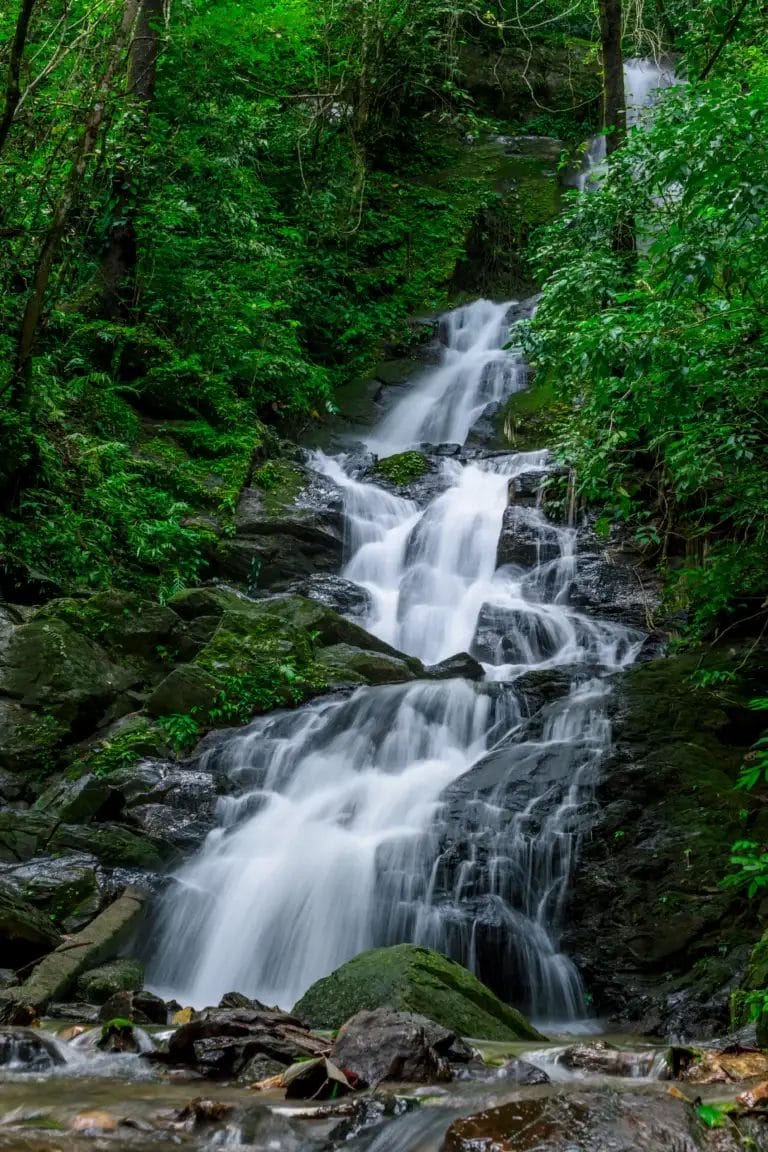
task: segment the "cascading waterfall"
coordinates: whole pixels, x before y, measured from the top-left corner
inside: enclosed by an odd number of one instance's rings
[[[180,870],[164,904],[161,937],[152,975],[155,988],[195,1004],[213,1003],[230,988],[289,1008],[313,981],[368,947],[404,941],[427,943],[465,963],[538,1018],[574,1020],[585,1014],[578,974],[558,948],[557,933],[580,828],[599,760],[610,738],[602,675],[633,660],[642,637],[619,625],[586,618],[567,606],[574,569],[574,530],[550,525],[535,506],[513,509],[534,548],[530,564],[497,564],[497,549],[514,477],[547,469],[545,452],[442,459],[439,494],[424,507],[354,477],[354,457],[316,455],[315,466],[342,487],[349,555],[344,575],[370,592],[369,631],[429,665],[467,649],[484,663],[485,681],[441,680],[374,688],[258,720],[217,753],[242,794],[221,800],[219,826],[193,861]],[[444,318],[442,363],[418,377],[368,443],[381,455],[422,443],[462,443],[482,411],[524,384],[525,371],[519,355],[502,349],[509,338],[509,307],[481,300]],[[540,711],[541,731],[529,732],[524,696],[514,684],[532,670],[567,668],[561,698]],[[455,861],[457,805],[463,857]]]

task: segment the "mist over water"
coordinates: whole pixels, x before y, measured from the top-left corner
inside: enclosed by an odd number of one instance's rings
[[[620,625],[587,618],[568,607],[568,593],[576,562],[574,529],[550,524],[537,507],[519,506],[513,511],[533,548],[530,565],[497,565],[497,550],[514,477],[547,471],[544,451],[473,459],[442,459],[441,491],[424,508],[354,475],[354,459],[317,454],[313,464],[343,491],[348,558],[343,575],[368,590],[372,609],[364,625],[377,636],[430,665],[462,651],[471,651],[486,669],[484,681],[438,680],[367,689],[256,721],[216,754],[242,791],[220,803],[220,822],[196,858],[180,870],[164,904],[161,936],[151,977],[157,988],[195,1006],[214,1003],[231,988],[289,1008],[312,982],[368,947],[407,941],[429,944],[461,961],[539,1019],[576,1020],[586,1015],[578,974],[557,943],[572,865],[600,758],[610,740],[603,675],[632,661],[643,638]],[[462,443],[486,408],[524,385],[526,368],[508,344],[510,306],[481,300],[443,318],[441,363],[419,376],[370,437],[369,447],[384,456],[419,444]],[[542,711],[535,731],[529,730],[524,696],[515,686],[530,670],[567,669],[561,696]]]

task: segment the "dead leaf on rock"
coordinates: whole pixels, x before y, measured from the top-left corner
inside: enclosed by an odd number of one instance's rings
[[[268,1091],[285,1088],[285,1084],[282,1073],[253,1083],[249,1087],[254,1090]]]
[[[171,1022],[173,1026],[181,1026],[189,1023],[195,1018],[195,1012],[193,1008],[189,1007],[186,1007],[179,1010],[173,1014]]]
[[[723,1083],[732,1083],[760,1076],[768,1077],[768,1054],[755,1050],[742,1050],[733,1052],[723,1051],[702,1051],[699,1059],[693,1062],[681,1072],[680,1079],[686,1082],[700,1084]]]
[[[754,1086],[737,1097],[737,1103],[746,1108],[752,1109],[768,1102],[768,1079]]]
[[[119,1122],[112,1114],[101,1110],[89,1110],[78,1113],[74,1118],[71,1125],[72,1131],[86,1132],[90,1131],[99,1132],[112,1132],[116,1130]]]

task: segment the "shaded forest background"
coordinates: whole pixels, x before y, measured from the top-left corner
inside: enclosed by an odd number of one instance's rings
[[[448,305],[468,236],[499,193],[477,175],[465,137],[502,132],[555,135],[573,160],[602,119],[614,152],[602,187],[587,198],[572,194],[561,217],[533,241],[526,227],[507,239],[524,250],[544,298],[525,340],[540,384],[557,394],[556,449],[584,500],[604,508],[603,526],[623,521],[669,574],[670,598],[689,609],[688,628],[702,635],[765,617],[766,257],[768,58],[761,0],[663,1],[651,8],[548,0],[478,5],[428,0],[221,0],[18,0],[0,13],[0,283],[0,579],[6,596],[30,600],[115,586],[135,588],[161,600],[204,575],[220,534],[230,532],[237,494],[248,477],[269,488],[270,466],[292,440],[328,418],[339,386],[367,372],[386,346],[404,347],[419,337],[407,318]],[[664,100],[652,128],[624,135],[609,54],[674,55],[683,85]]]

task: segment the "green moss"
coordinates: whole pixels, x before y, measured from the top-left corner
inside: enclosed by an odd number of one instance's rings
[[[270,459],[253,473],[253,483],[264,493],[264,506],[267,514],[278,514],[287,506],[293,504],[306,484],[305,472],[289,461],[280,459]]]
[[[398,485],[406,485],[420,478],[428,472],[428,462],[424,454],[417,451],[406,451],[379,460],[374,467],[376,474]]]
[[[568,408],[557,396],[553,381],[542,376],[534,378],[531,386],[511,395],[502,409],[498,419],[498,424],[503,441],[518,451],[531,451],[546,448],[551,441],[559,423],[567,414]]]
[[[407,944],[375,949],[361,954],[312,986],[294,1007],[294,1013],[307,1019],[314,1028],[336,1029],[357,1012],[385,1007],[422,1014],[463,1036],[497,1040],[543,1039],[519,1012],[498,999],[493,992],[460,965],[429,949]]]

